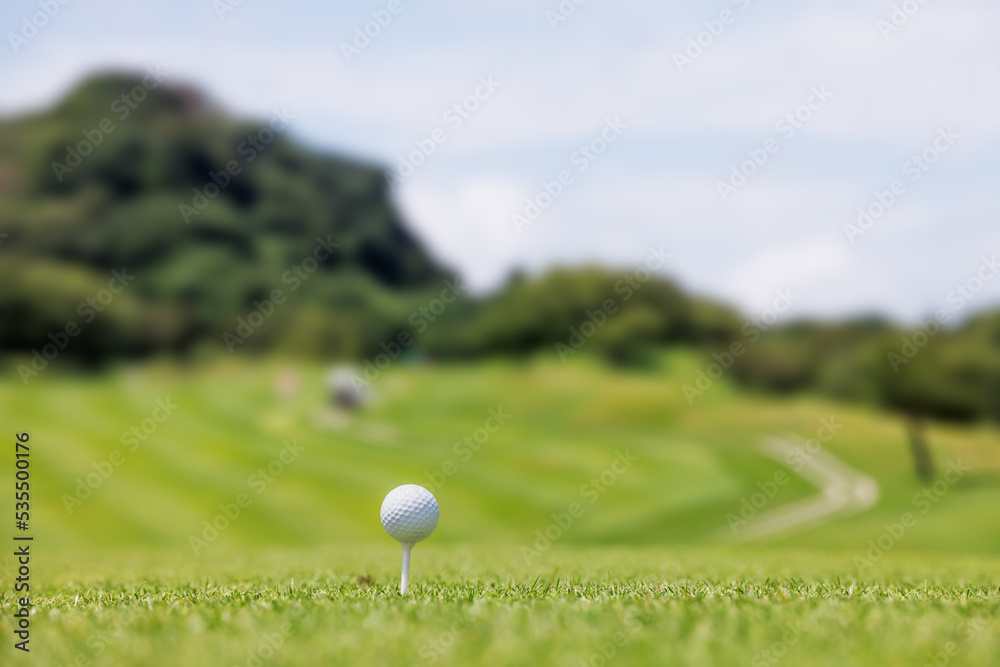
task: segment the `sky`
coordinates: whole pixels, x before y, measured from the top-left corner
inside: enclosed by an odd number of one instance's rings
[[[780,292],[796,295],[788,317],[841,317],[875,313],[911,324],[945,308],[964,316],[1000,304],[1000,277],[993,265],[1000,252],[1000,166],[1000,5],[987,1],[878,0],[813,2],[729,0],[700,3],[592,0],[510,0],[490,4],[468,0],[364,0],[348,3],[295,0],[185,0],[124,4],[116,0],[7,0],[0,9],[0,114],[9,115],[50,106],[85,76],[99,70],[160,68],[170,81],[195,84],[233,115],[268,118],[277,106],[295,115],[289,133],[311,147],[381,165],[397,176],[393,195],[405,220],[435,256],[481,293],[501,287],[513,271],[540,272],[555,265],[599,263],[630,273],[657,248],[671,255],[663,274],[693,292],[726,300],[752,315],[769,307]]]

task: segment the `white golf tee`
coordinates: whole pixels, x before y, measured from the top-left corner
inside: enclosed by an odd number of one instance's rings
[[[409,575],[410,555],[413,544],[400,542],[403,552],[400,591],[401,595],[405,595],[407,591]]]

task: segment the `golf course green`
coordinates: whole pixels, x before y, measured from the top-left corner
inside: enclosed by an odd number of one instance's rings
[[[1000,654],[1000,529],[1000,449],[995,428],[930,424],[927,434],[936,463],[935,480],[922,483],[915,475],[901,416],[808,397],[787,399],[741,394],[721,380],[691,403],[682,392],[703,361],[688,352],[670,352],[651,370],[622,373],[585,358],[565,364],[552,357],[457,366],[399,361],[370,382],[370,403],[353,415],[331,406],[325,385],[326,368],[232,358],[186,368],[163,362],[80,375],[51,370],[25,386],[11,373],[0,385],[10,451],[0,469],[13,485],[13,433],[31,434],[32,633],[30,657],[3,643],[3,664],[63,665],[523,664],[992,665]],[[432,489],[442,509],[437,531],[414,549],[409,596],[398,597],[400,551],[378,522],[379,505],[387,491],[408,482]],[[805,463],[829,461],[871,483],[867,499],[818,485]],[[0,631],[12,638],[14,557],[0,557]],[[766,453],[765,443],[778,437],[799,453],[783,461]],[[835,509],[800,521],[789,508],[827,503]],[[780,514],[779,529],[760,533],[760,521]]]

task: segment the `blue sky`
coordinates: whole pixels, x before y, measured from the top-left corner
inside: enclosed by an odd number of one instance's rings
[[[664,246],[673,257],[667,273],[694,291],[726,299],[752,314],[769,305],[778,290],[789,289],[799,297],[790,316],[878,313],[911,322],[947,304],[948,292],[978,274],[983,259],[1000,252],[997,154],[1000,140],[1000,6],[984,1],[767,2],[748,0],[696,3],[585,1],[553,29],[546,12],[559,10],[559,0],[509,0],[486,8],[471,0],[399,0],[398,13],[349,63],[342,49],[390,0],[345,3],[245,0],[220,18],[217,0],[124,4],[108,0],[71,0],[16,51],[9,38],[40,10],[39,2],[6,2],[0,12],[4,43],[0,50],[0,112],[8,114],[49,105],[91,70],[161,66],[173,80],[196,83],[233,114],[268,117],[277,105],[297,115],[291,133],[316,147],[393,167],[439,127],[447,137],[394,194],[405,217],[437,257],[455,268],[480,291],[498,286],[515,267],[535,272],[553,265],[597,261],[629,271],[644,260],[650,246]],[[844,229],[896,179],[906,182],[906,192],[852,244]],[[574,181],[520,234],[512,217],[567,168]],[[772,137],[780,147],[724,202],[717,185]],[[582,174],[573,165],[573,155],[615,117],[628,126]],[[501,83],[457,128],[444,121],[444,112],[474,92],[482,76]],[[912,156],[932,149],[939,130],[949,128],[958,137],[914,183],[903,166]],[[1000,304],[1000,276],[986,281],[961,315]],[[703,52],[679,70],[675,58],[701,33]],[[806,118],[789,138],[775,128],[780,119],[797,111]],[[829,99],[800,109],[818,86],[832,93]],[[896,6],[898,30],[883,34]]]

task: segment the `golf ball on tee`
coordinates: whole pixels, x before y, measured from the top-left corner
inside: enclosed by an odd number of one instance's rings
[[[430,491],[418,485],[406,484],[393,489],[385,498],[381,507],[380,516],[383,527],[392,538],[402,543],[413,544],[429,537],[436,527],[439,517],[439,508],[436,500]]]

